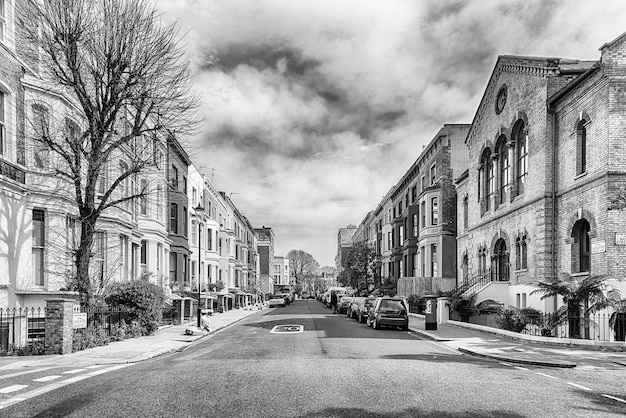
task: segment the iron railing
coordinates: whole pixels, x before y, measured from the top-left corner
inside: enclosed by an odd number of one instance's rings
[[[526,320],[526,325],[520,333],[529,335],[593,340],[598,341],[626,341],[626,313],[615,313],[597,313],[584,316],[569,316],[565,313],[557,313],[541,314],[534,316],[529,316]]]
[[[504,271],[497,271],[494,269],[489,269],[483,270],[478,272],[476,276],[469,278],[464,281],[464,284],[467,288],[464,293],[466,295],[472,295],[478,292],[478,291],[489,283],[494,282],[505,282],[509,281],[509,273],[508,266],[506,266]]]
[[[39,343],[43,344],[45,339],[45,309],[41,308],[0,308],[0,351],[4,353],[14,348],[26,347],[35,343]]]

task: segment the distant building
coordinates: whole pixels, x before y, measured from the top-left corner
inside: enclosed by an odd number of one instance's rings
[[[281,256],[274,256],[274,281],[275,285],[288,286],[293,285],[291,277],[290,266],[289,259],[285,257]]]
[[[255,232],[257,235],[258,241],[259,267],[259,276],[260,290],[270,294],[274,293],[274,244],[275,238],[273,230],[269,227],[264,226],[261,228],[255,228]]]
[[[352,238],[357,229],[357,225],[349,225],[344,228],[339,228],[338,232],[337,249],[337,254],[335,259],[336,269],[336,274],[339,275],[343,270],[343,264],[351,246],[352,246],[353,242]]]

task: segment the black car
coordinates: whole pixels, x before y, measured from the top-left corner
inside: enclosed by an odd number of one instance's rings
[[[409,325],[408,310],[404,298],[391,298],[386,297],[382,298],[377,298],[373,307],[370,309],[367,322],[368,326],[371,326],[375,329],[379,329],[382,325],[399,327],[403,330],[408,331]]]

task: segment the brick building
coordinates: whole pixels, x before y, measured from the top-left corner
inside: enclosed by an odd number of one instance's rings
[[[459,228],[458,235],[458,276],[471,285],[471,291],[478,294],[478,300],[491,299],[520,307],[533,306],[546,311],[554,311],[557,300],[540,301],[538,295],[531,295],[533,282],[558,279],[564,272],[577,278],[603,274],[612,279],[621,279],[626,268],[622,260],[626,254],[626,216],[621,212],[626,184],[626,121],[624,117],[626,106],[626,34],[602,46],[600,61],[583,61],[555,58],[499,56],[466,139],[470,157],[470,169],[457,179]]]

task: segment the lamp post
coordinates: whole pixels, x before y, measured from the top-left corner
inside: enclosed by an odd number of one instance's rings
[[[198,297],[197,320],[197,327],[200,328],[201,326],[201,307],[200,303],[201,299],[201,275],[202,271],[201,262],[202,258],[201,253],[201,227],[203,219],[204,209],[199,203],[195,210],[196,217],[198,224],[198,285],[197,283],[198,291]]]

